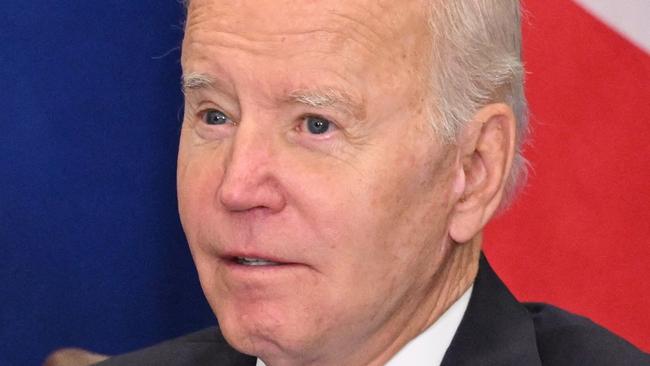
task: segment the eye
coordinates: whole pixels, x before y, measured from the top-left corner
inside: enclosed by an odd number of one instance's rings
[[[222,112],[218,110],[214,109],[210,109],[206,111],[205,111],[203,116],[203,120],[206,124],[211,125],[222,125],[228,123],[228,117]]]
[[[321,117],[311,116],[306,118],[305,122],[308,131],[313,134],[323,134],[329,131],[332,127],[332,123],[328,120]]]

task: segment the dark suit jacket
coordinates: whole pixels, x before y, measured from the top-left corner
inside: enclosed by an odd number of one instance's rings
[[[490,267],[486,259],[482,257],[467,310],[442,362],[442,366],[478,365],[521,366],[549,365],[556,366],[619,366],[650,365],[650,355],[643,353],[632,345],[585,318],[574,315],[549,305],[533,303],[520,304],[512,295]],[[254,366],[257,358],[239,353],[227,344],[216,326],[139,351],[111,358],[99,364],[103,366],[131,366],[162,365],[185,366],[195,365]]]

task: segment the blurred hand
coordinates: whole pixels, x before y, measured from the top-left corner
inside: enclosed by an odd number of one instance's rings
[[[78,348],[63,348],[55,351],[48,356],[42,366],[87,366],[107,359],[109,356],[94,353]]]

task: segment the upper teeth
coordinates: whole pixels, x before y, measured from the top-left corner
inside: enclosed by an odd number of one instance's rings
[[[255,266],[270,265],[278,265],[278,263],[263,259],[258,258],[244,257],[237,257],[236,259],[239,264]]]

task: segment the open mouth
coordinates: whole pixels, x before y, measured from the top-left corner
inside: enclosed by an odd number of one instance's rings
[[[260,258],[244,257],[234,257],[233,260],[237,263],[241,265],[250,266],[277,266],[283,264],[283,263],[274,262],[272,261]]]

